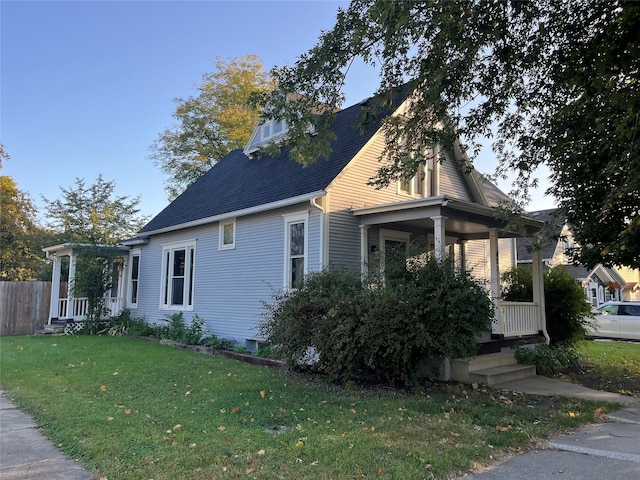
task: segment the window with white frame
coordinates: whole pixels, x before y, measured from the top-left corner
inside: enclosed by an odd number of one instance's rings
[[[219,231],[219,249],[222,250],[227,249],[231,249],[235,248],[235,237],[236,223],[235,219],[231,219],[224,221],[220,222]]]
[[[285,220],[285,242],[284,289],[294,289],[302,286],[307,271],[308,231],[308,211],[283,216]]]
[[[194,277],[195,257],[195,239],[191,241],[167,245],[163,246],[162,282],[161,301],[160,307],[164,309],[185,310],[193,310]]]
[[[137,308],[139,287],[140,269],[140,249],[135,249],[130,252],[129,257],[129,276],[128,280],[129,282],[127,298],[127,305],[131,308]]]

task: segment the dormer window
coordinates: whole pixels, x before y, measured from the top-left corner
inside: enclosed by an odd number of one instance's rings
[[[265,121],[254,130],[249,142],[243,152],[248,155],[256,151],[260,147],[272,141],[275,141],[285,137],[287,130],[287,123],[283,120],[275,120],[271,119]]]

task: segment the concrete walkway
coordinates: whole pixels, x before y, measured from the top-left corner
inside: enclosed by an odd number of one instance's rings
[[[5,392],[0,392],[0,480],[88,480],[92,478],[92,474],[82,468],[74,461],[64,456],[53,443],[42,435],[32,418],[18,410],[12,402],[6,398]]]
[[[623,408],[608,415],[609,422],[581,428],[570,434],[558,437],[548,443],[548,448],[515,457],[484,472],[467,476],[481,480],[510,480],[523,477],[529,480],[543,480],[561,477],[566,479],[599,480],[605,478],[640,479],[640,402],[628,396],[593,390],[559,380],[537,376],[532,378],[504,383],[495,387],[500,389],[540,395],[556,395],[574,398],[620,403]],[[40,433],[33,419],[23,413],[0,390],[0,480],[89,480],[93,475],[65,456],[47,439]]]
[[[495,388],[525,393],[543,395],[557,395],[572,398],[620,403],[624,407],[607,415],[609,422],[583,427],[569,434],[560,436],[548,442],[546,448],[514,457],[483,472],[466,476],[475,480],[511,480],[519,478],[530,480],[565,479],[572,480],[633,479],[640,479],[640,400],[630,397],[613,393],[597,391],[559,380],[538,376],[532,378],[499,384]]]

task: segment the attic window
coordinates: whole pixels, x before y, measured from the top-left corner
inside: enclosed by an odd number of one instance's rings
[[[246,154],[254,152],[263,145],[271,141],[277,140],[284,137],[287,131],[287,123],[283,120],[275,120],[271,119],[264,122],[255,129],[250,141],[245,149]]]

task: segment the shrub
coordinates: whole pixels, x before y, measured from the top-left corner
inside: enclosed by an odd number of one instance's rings
[[[591,320],[591,308],[587,302],[583,289],[576,279],[571,276],[562,265],[551,269],[545,269],[544,277],[545,311],[548,331],[552,345],[572,344],[585,337],[586,332],[585,328]],[[502,298],[509,301],[533,301],[531,268],[527,266],[511,269],[502,276],[503,284]]]
[[[411,384],[419,377],[421,366],[429,361],[444,357],[470,356],[476,353],[476,338],[479,333],[490,326],[493,310],[486,291],[465,272],[460,272],[449,262],[427,261],[423,255],[402,263],[402,269],[394,268],[392,275],[384,279],[375,278],[364,287],[357,276],[347,271],[325,271],[309,275],[300,289],[290,292],[274,294],[274,302],[265,306],[265,315],[260,327],[261,333],[268,342],[278,346],[281,356],[292,366],[299,365],[311,347],[319,355],[315,367],[324,372],[333,380],[344,382],[366,376],[392,384]]]
[[[533,347],[529,346],[516,346],[515,351],[517,361],[522,364],[535,365],[537,374],[549,376],[553,375],[558,367],[575,367],[581,365],[583,361],[582,357],[572,346],[564,345],[551,346],[544,344],[539,344]]]
[[[204,322],[196,313],[192,318],[190,325],[185,325],[182,312],[178,312],[167,316],[166,321],[168,324],[162,333],[162,338],[163,338],[189,345],[198,345],[203,337],[204,332],[203,328]]]
[[[129,309],[123,309],[118,315],[110,317],[108,327],[102,331],[112,336],[118,335],[141,336],[150,336],[150,334],[153,330],[153,327],[147,323],[143,317],[132,317]]]
[[[212,335],[202,340],[202,344],[209,348],[217,350],[232,350],[235,345],[232,341],[225,339],[220,338],[214,335]]]

